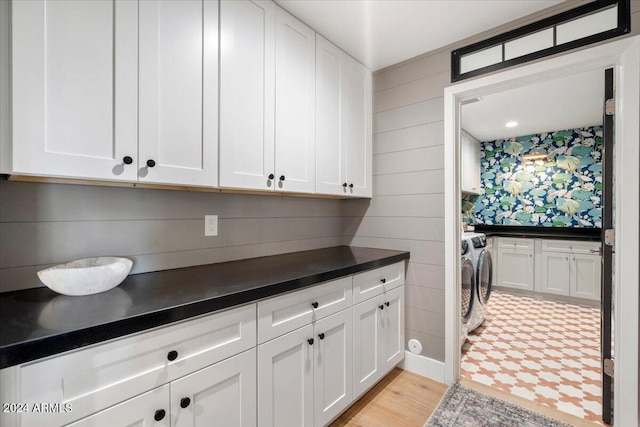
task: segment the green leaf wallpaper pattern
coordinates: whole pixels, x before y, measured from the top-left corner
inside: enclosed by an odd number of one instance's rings
[[[475,210],[476,223],[491,225],[514,225],[560,227],[601,227],[602,171],[602,126],[589,127],[516,137],[504,140],[489,141],[481,143],[481,179],[484,195],[477,197],[467,197],[463,199],[463,211]],[[546,159],[533,162],[523,162],[522,155],[530,153],[547,153]]]

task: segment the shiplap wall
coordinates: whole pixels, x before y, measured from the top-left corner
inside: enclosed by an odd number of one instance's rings
[[[343,240],[345,244],[411,251],[406,283],[406,340],[413,338],[420,340],[423,346],[422,355],[444,362],[444,219],[443,196],[444,190],[443,91],[450,83],[450,52],[454,49],[492,36],[574,7],[586,2],[572,1],[516,21],[471,38],[376,72],[373,77],[374,90],[373,189],[374,198],[371,202],[354,200],[345,202],[345,235]],[[640,1],[632,0],[632,34],[637,34],[640,26]]]
[[[35,272],[50,265],[84,257],[107,255],[127,256],[134,260],[133,273],[174,268],[340,245],[342,236],[340,200],[159,190],[13,182],[0,180],[0,292],[40,286]],[[204,237],[204,218],[205,214],[217,214],[219,218],[219,236]]]

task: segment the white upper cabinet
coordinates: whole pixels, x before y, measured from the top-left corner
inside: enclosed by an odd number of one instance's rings
[[[372,130],[371,72],[318,34],[316,40],[316,176],[316,192],[323,194],[347,195],[371,197]]]
[[[301,192],[313,193],[315,185],[315,32],[270,1],[246,1],[222,0],[221,12],[220,186],[249,189]]]
[[[139,155],[138,164],[140,181],[175,184],[211,186],[217,186],[218,144],[218,0],[146,0],[139,3],[139,65],[140,69],[139,92]]]
[[[136,180],[137,128],[137,64],[138,2],[122,0],[70,1],[32,0],[12,2],[12,79],[13,153],[11,173],[43,175],[112,180]],[[133,163],[127,165],[123,160],[127,155]]]
[[[275,63],[275,4],[270,1],[248,1],[222,0],[220,7],[220,173],[219,185],[225,187],[266,190],[271,189],[276,181],[268,177],[275,174],[274,163]]]
[[[275,169],[277,184],[275,190],[313,193],[315,189],[315,32],[282,9],[276,8],[275,59],[276,92],[275,99]]]
[[[463,130],[461,133],[461,191],[474,194],[482,194],[481,179],[481,151],[480,142]]]

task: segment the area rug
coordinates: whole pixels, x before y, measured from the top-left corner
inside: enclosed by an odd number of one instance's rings
[[[572,427],[569,425],[518,406],[481,393],[456,383],[450,387],[427,422],[424,427],[532,427]]]

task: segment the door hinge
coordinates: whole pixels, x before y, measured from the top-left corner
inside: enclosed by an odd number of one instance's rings
[[[615,244],[615,230],[613,229],[606,229],[604,235],[604,243],[609,246],[614,246]]]
[[[614,361],[611,359],[604,359],[603,368],[605,374],[612,378],[614,377]]]
[[[614,98],[610,98],[605,101],[605,114],[609,116],[613,116],[615,113],[615,100]]]

